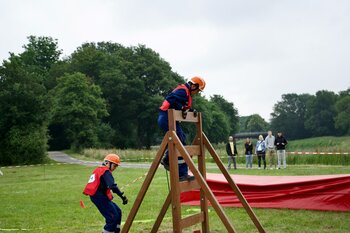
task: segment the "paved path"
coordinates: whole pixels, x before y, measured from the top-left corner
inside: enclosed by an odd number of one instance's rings
[[[56,151],[50,151],[52,152],[48,152],[48,154],[49,158],[55,161],[63,163],[74,164],[89,166],[97,166],[101,164],[101,162],[95,161],[88,161],[80,160],[73,158],[66,154],[62,152]],[[150,164],[140,163],[130,163],[122,162],[122,167],[131,168],[150,168]]]
[[[74,164],[89,166],[97,166],[101,164],[101,162],[97,161],[87,161],[75,159],[64,153],[59,151],[50,151],[52,152],[48,152],[48,154],[49,158],[55,161],[63,163]],[[122,167],[129,168],[144,168],[149,169],[151,165],[151,163],[132,163],[122,162]],[[216,164],[207,164],[207,169],[210,168],[217,168]],[[162,168],[161,164],[160,167]]]

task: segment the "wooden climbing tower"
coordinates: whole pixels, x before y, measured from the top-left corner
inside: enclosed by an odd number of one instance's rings
[[[234,233],[236,231],[206,182],[205,149],[206,148],[227,180],[230,186],[237,196],[259,232],[266,232],[252,209],[237,186],[206,136],[202,130],[202,116],[200,112],[196,116],[190,112],[184,120],[181,111],[169,109],[168,112],[169,126],[169,130],[164,137],[159,149],[141,188],[121,232],[125,233],[129,232],[133,221],[143,200],[167,147],[169,152],[170,176],[170,191],[156,220],[151,231],[153,233],[157,232],[162,221],[170,205],[171,205],[172,214],[173,232],[182,232],[183,229],[199,223],[201,223],[201,233],[210,233],[208,210],[208,201],[209,201],[229,233]],[[200,194],[201,212],[188,217],[182,218],[181,213],[180,193],[194,189],[200,189]],[[176,134],[176,122],[188,122],[196,124],[196,135],[191,145],[184,146]],[[179,181],[178,168],[178,157],[182,156],[195,178],[193,181]],[[192,156],[198,156],[198,169],[192,159]]]

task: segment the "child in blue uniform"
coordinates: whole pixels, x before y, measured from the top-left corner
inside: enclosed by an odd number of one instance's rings
[[[118,195],[122,200],[124,205],[128,203],[128,200],[124,194],[119,189],[113,178],[112,173],[120,164],[120,159],[118,155],[114,154],[110,154],[106,156],[102,165],[94,170],[92,175],[91,175],[88,183],[85,188],[83,193],[90,196],[91,201],[93,202],[105,219],[106,223],[102,232],[103,233],[120,233],[120,228],[122,213],[121,209],[112,201],[113,197],[112,195],[112,191]]]
[[[206,84],[204,80],[200,77],[193,77],[188,83],[180,85],[171,92],[165,99],[159,109],[158,124],[161,129],[165,132],[169,131],[168,122],[168,109],[182,110],[184,119],[188,111],[192,110],[192,96],[204,90]],[[179,172],[179,177],[180,181],[189,180],[193,180],[194,177],[188,175],[188,167],[183,158],[179,156],[178,160]],[[176,131],[177,135],[183,144],[186,145],[186,136],[183,131],[179,123],[176,121]],[[166,151],[165,155],[162,159],[161,163],[165,168],[165,169],[169,170],[169,162],[168,151]]]

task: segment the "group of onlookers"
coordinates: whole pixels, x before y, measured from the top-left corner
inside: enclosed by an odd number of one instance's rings
[[[256,143],[255,148],[250,138],[247,138],[244,147],[246,159],[246,168],[252,168],[254,149],[256,155],[258,159],[258,169],[261,169],[261,161],[263,161],[264,169],[266,169],[266,155],[267,155],[270,169],[281,169],[283,164],[283,168],[286,168],[286,156],[285,149],[288,142],[287,141],[282,134],[283,133],[279,131],[276,137],[272,135],[272,131],[269,131],[265,139],[260,134]],[[237,170],[236,159],[238,155],[236,144],[234,137],[230,136],[227,144],[226,145],[226,150],[228,157],[228,169],[231,169],[231,165],[233,164],[235,170],[236,168]],[[277,160],[278,162],[276,167],[276,152],[277,154]]]

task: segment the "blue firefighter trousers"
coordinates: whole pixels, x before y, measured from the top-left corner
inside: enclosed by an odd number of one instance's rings
[[[99,195],[99,192],[95,195],[90,197],[91,201],[92,201],[103,216],[105,218],[106,222],[104,228],[106,231],[118,233],[120,232],[120,226],[121,222],[122,214],[121,210],[115,203],[108,199],[108,197],[104,195]]]
[[[159,110],[158,123],[159,127],[165,132],[167,132],[169,130],[168,123],[168,112],[160,111]],[[186,145],[186,136],[183,131],[179,123],[177,121],[176,123],[176,133],[183,145]],[[186,163],[181,163],[183,164],[178,164],[179,170],[179,177],[183,177],[188,175],[188,167]],[[165,154],[165,160],[168,161],[169,161],[168,149]],[[180,161],[184,159],[181,157],[178,158]]]

